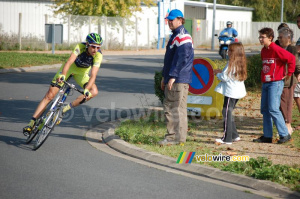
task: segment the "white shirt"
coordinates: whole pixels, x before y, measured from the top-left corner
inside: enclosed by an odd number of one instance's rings
[[[221,73],[216,74],[217,77],[221,82],[216,86],[215,91],[227,97],[233,98],[236,99],[240,99],[246,96],[246,90],[245,86],[244,81],[239,81],[234,79],[234,76],[231,76],[229,73],[229,76],[227,75],[228,63],[227,64]]]

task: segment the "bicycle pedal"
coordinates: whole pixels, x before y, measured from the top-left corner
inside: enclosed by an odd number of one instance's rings
[[[59,118],[56,123],[56,125],[59,125],[60,124],[62,120]]]
[[[23,135],[27,137],[30,136],[31,132],[31,129],[29,128],[24,128],[23,131]]]
[[[27,132],[23,132],[23,135],[27,137],[29,137],[31,135]]]

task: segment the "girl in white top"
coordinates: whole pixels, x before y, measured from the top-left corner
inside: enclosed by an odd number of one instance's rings
[[[228,50],[229,61],[224,69],[220,73],[220,70],[215,70],[214,72],[219,80],[221,81],[215,89],[215,91],[224,95],[224,101],[222,113],[224,121],[224,133],[222,139],[216,139],[216,142],[223,144],[232,144],[233,141],[239,141],[240,139],[236,127],[232,113],[238,100],[246,96],[246,89],[244,83],[247,77],[247,69],[246,58],[243,45],[240,43],[231,43]]]

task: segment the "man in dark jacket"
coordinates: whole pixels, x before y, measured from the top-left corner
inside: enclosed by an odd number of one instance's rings
[[[167,18],[169,27],[172,31],[172,34],[166,48],[163,71],[163,78],[161,82],[161,89],[164,90],[165,98],[163,103],[167,126],[167,134],[165,135],[165,139],[159,142],[160,145],[169,145],[182,143],[186,142],[187,129],[187,100],[189,85],[192,79],[192,72],[194,53],[193,45],[191,36],[184,27],[185,20],[181,11],[174,8],[169,14]]]

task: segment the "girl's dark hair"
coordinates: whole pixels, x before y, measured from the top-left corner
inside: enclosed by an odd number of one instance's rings
[[[278,26],[277,31],[281,29],[282,28],[287,27],[288,28],[289,27],[288,24],[284,23],[282,23]]]
[[[243,81],[247,79],[247,63],[244,48],[242,44],[243,43],[237,42],[229,45],[229,49],[228,50],[230,53],[228,67],[227,75],[230,76],[239,81]]]
[[[263,28],[260,30],[259,31],[260,34],[267,34],[265,35],[269,38],[273,38],[270,40],[273,41],[274,37],[274,32],[272,28],[264,27],[266,28]]]

